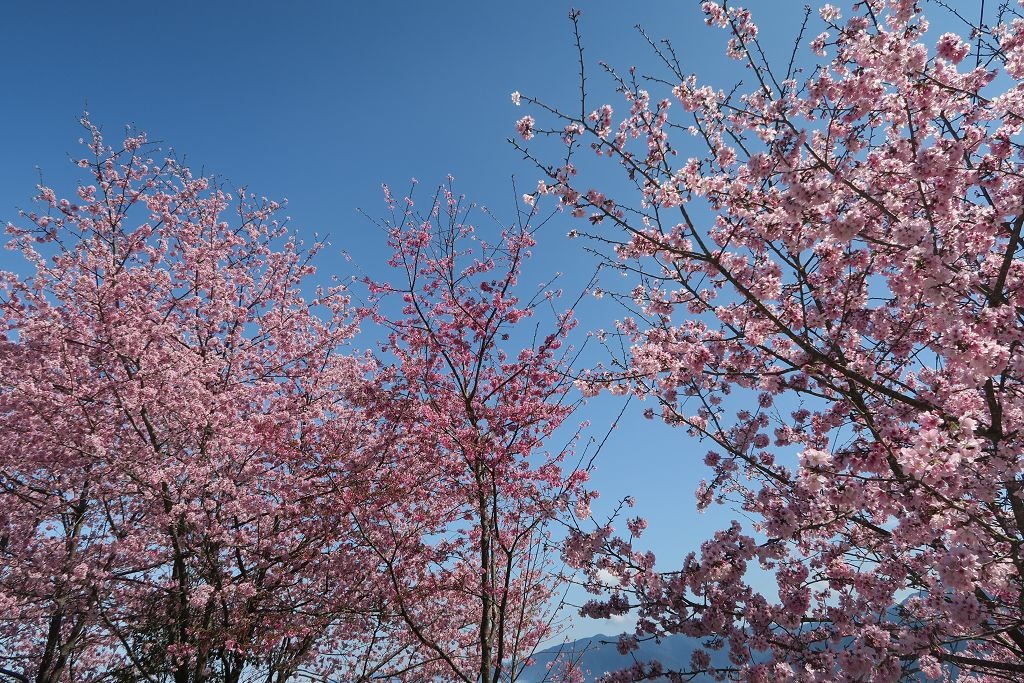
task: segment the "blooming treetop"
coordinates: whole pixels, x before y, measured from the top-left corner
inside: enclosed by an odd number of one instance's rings
[[[385,190],[392,214],[381,223],[395,252],[390,263],[396,282],[369,281],[372,320],[391,332],[381,350],[396,363],[381,373],[380,422],[392,426],[391,439],[404,465],[374,487],[429,491],[429,496],[378,496],[381,505],[356,516],[365,542],[378,550],[389,583],[388,596],[404,627],[392,637],[415,644],[423,664],[407,674],[417,681],[430,671],[440,679],[487,683],[516,680],[540,643],[557,632],[552,598],[565,579],[555,561],[559,534],[553,528],[596,495],[583,489],[589,475],[573,457],[574,433],[554,448],[549,442],[576,407],[568,373],[571,350],[564,341],[575,324],[571,311],[557,312],[557,293],[545,287],[530,293],[518,281],[535,242],[531,222],[505,227],[493,242],[477,236],[470,217],[485,214],[444,186],[422,214],[408,198],[400,204]],[[551,331],[540,332],[546,318]]]

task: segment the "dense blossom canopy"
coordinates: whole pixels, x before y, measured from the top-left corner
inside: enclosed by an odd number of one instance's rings
[[[7,228],[34,271],[26,277],[4,274],[0,303],[3,329],[0,428],[6,437],[0,469],[0,664],[12,677],[40,681],[91,680],[114,675],[153,680],[172,673],[174,680],[237,679],[247,666],[259,665],[283,680],[314,653],[331,623],[369,608],[371,565],[363,562],[351,543],[343,508],[333,504],[339,489],[372,475],[361,455],[366,434],[355,407],[369,364],[339,352],[355,329],[344,313],[348,298],[337,288],[305,300],[299,286],[310,273],[309,258],[278,220],[279,204],[240,191],[235,198],[171,160],[154,161],[144,135],[129,135],[117,149],[105,145],[98,129],[85,121],[90,156],[78,162],[90,178],[70,201],[41,186],[38,211],[24,215],[28,227]]]
[[[240,190],[234,196],[160,153],[138,133],[112,148],[86,119],[88,157],[78,162],[88,177],[72,201],[40,186],[36,210],[7,228],[29,271],[0,275],[0,427],[6,443],[0,455],[0,678],[21,681],[286,681],[301,675],[357,680],[508,680],[522,670],[541,640],[553,633],[551,595],[564,578],[553,569],[550,525],[586,497],[586,472],[567,462],[574,438],[549,454],[544,442],[574,410],[562,344],[573,323],[570,313],[553,315],[551,333],[540,340],[517,334],[523,351],[511,357],[500,347],[551,293],[521,303],[516,294],[518,273],[533,243],[529,227],[505,231],[492,247],[474,239],[462,202],[449,192],[425,219],[412,223],[411,207],[386,226],[402,287],[369,282],[372,306],[352,308],[346,286],[315,287],[310,281],[319,244],[305,249],[290,235],[277,203]],[[350,349],[359,320],[391,332],[375,357]],[[387,301],[393,294],[405,302],[389,318]]]

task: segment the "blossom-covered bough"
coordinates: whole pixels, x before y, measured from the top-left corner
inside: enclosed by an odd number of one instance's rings
[[[708,442],[710,477],[697,492],[699,507],[731,500],[751,522],[719,531],[671,572],[658,571],[634,538],[618,538],[607,528],[576,534],[566,556],[597,579],[611,571],[622,585],[584,609],[595,617],[637,609],[639,637],[679,633],[705,638],[706,648],[729,648],[731,666],[712,668],[707,651],[697,651],[688,670],[671,673],[676,681],[704,674],[735,680],[881,681],[972,674],[973,680],[1010,681],[1024,679],[1024,500],[1022,496],[1024,289],[1024,188],[1021,135],[1024,118],[1024,19],[1003,6],[963,33],[931,30],[917,3],[907,0],[856,2],[848,19],[830,5],[806,19],[804,30],[821,21],[823,30],[808,45],[818,57],[801,71],[805,46],[775,65],[764,56],[750,12],[710,1],[703,5],[707,22],[728,32],[728,54],[746,66],[743,85],[720,91],[687,74],[669,44],[650,42],[667,75],[652,77],[609,69],[625,108],[585,100],[579,114],[516,93],[513,98],[533,111],[517,123],[518,147],[546,173],[537,194],[555,195],[565,208],[592,225],[578,231],[609,247],[607,262],[636,276],[636,289],[619,297],[633,312],[618,325],[631,353],[582,382],[587,391],[616,386],[658,403],[662,419]],[[618,163],[630,183],[591,185],[584,178],[591,151]],[[649,663],[607,677],[608,681],[653,679],[663,667]],[[564,161],[548,165],[540,148],[551,139],[566,146]],[[778,586],[760,591],[747,570],[759,566]],[[937,7],[946,23],[958,18]]]

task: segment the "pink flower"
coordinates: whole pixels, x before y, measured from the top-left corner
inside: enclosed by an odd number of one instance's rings
[[[833,23],[841,18],[841,13],[838,8],[830,4],[825,4],[819,11],[821,18],[825,21]]]
[[[826,466],[831,462],[832,458],[831,454],[822,450],[812,448],[808,448],[799,456],[804,467],[813,468]]]
[[[968,53],[970,49],[969,45],[961,40],[960,36],[954,33],[947,32],[940,37],[936,47],[936,51],[938,56],[949,61],[954,64],[961,62]]]
[[[516,121],[516,129],[522,138],[527,141],[534,137],[534,126],[535,122],[533,116],[527,115]]]
[[[639,517],[630,519],[627,523],[627,526],[631,534],[635,537],[640,537],[648,525],[647,520]]]

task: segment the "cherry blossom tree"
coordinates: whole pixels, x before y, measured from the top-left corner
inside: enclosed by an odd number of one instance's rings
[[[554,633],[556,590],[564,584],[557,551],[559,521],[586,507],[593,495],[583,489],[588,473],[573,456],[578,432],[557,433],[576,406],[568,371],[572,351],[564,342],[575,324],[571,311],[558,311],[556,294],[547,286],[532,291],[518,282],[534,241],[533,212],[516,226],[503,227],[491,242],[477,236],[470,222],[475,208],[449,187],[443,187],[421,215],[410,200],[396,201],[385,188],[391,216],[380,222],[393,249],[393,281],[369,280],[371,319],[389,331],[381,352],[394,363],[382,371],[379,422],[388,425],[399,465],[372,484],[385,492],[371,497],[378,503],[352,512],[364,542],[376,548],[388,584],[387,603],[398,625],[388,646],[407,644],[406,655],[378,673],[400,680],[454,680],[485,683],[516,680],[540,642]]]
[[[628,390],[659,406],[647,412],[706,442],[709,476],[696,493],[699,508],[726,501],[750,521],[715,533],[673,571],[659,571],[636,539],[644,524],[634,521],[626,538],[607,527],[575,534],[566,557],[592,574],[615,575],[622,584],[589,604],[584,612],[599,616],[638,610],[638,637],[680,633],[705,639],[687,671],[670,672],[676,681],[706,673],[727,680],[878,681],[970,675],[972,680],[1009,681],[1024,678],[1024,504],[1022,487],[1024,323],[1022,132],[1024,121],[1024,19],[1003,5],[977,26],[960,20],[955,2],[941,20],[962,25],[964,34],[933,29],[916,1],[870,0],[853,4],[849,18],[831,4],[807,17],[799,33],[819,34],[777,62],[768,59],[750,11],[724,3],[703,3],[707,23],[727,31],[727,54],[745,67],[744,82],[734,88],[709,86],[688,73],[670,44],[648,40],[664,71],[651,77],[607,67],[623,110],[586,93],[578,110],[563,110],[516,92],[512,99],[533,109],[516,124],[519,148],[546,173],[535,194],[556,196],[567,211],[589,222],[578,231],[607,246],[606,263],[635,276],[635,289],[617,296],[630,311],[617,327],[630,352],[580,383],[589,390]],[[627,182],[591,181],[590,153],[618,163]],[[658,663],[636,666],[605,680],[649,680],[667,672]],[[708,650],[728,649],[731,665],[711,667]],[[551,141],[565,146],[563,161],[548,163]]]
[[[303,294],[317,247],[305,249],[289,235],[278,204],[241,190],[233,196],[171,159],[159,159],[144,135],[130,133],[117,148],[106,145],[98,128],[84,120],[89,156],[78,163],[87,177],[74,198],[61,200],[51,188],[39,187],[38,208],[21,216],[27,227],[8,225],[12,245],[24,255],[29,275],[3,273],[0,288],[0,430],[5,438],[0,461],[0,679],[40,682],[109,680],[192,681],[287,680],[380,612],[374,556],[355,547],[347,509],[376,476],[373,426],[360,411],[373,365],[344,350],[355,329],[342,287]]]

